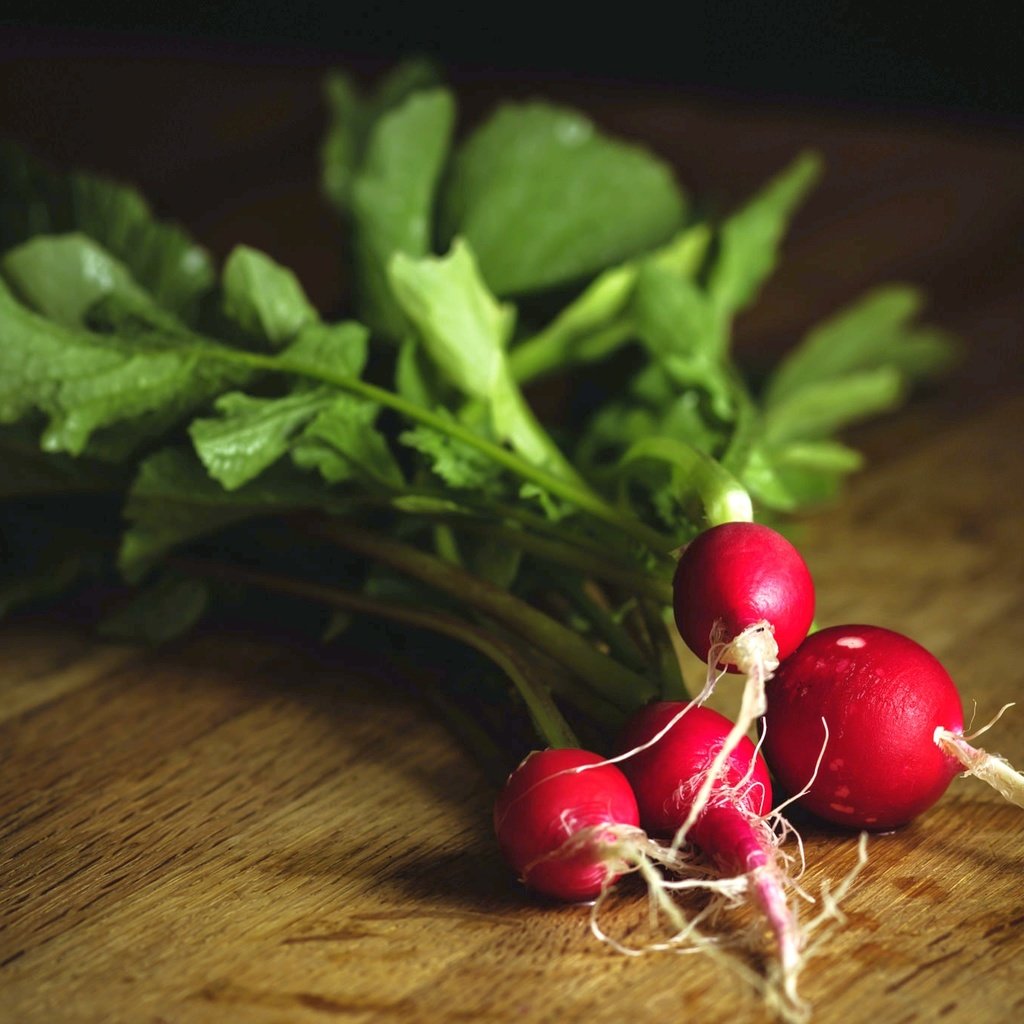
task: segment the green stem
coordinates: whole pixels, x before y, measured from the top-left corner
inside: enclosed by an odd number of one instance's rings
[[[675,545],[674,541],[631,516],[622,513],[585,485],[568,480],[527,462],[513,452],[482,437],[457,421],[444,417],[389,390],[358,379],[295,363],[283,363],[279,357],[221,347],[201,350],[205,355],[215,351],[219,358],[268,371],[295,373],[365,398],[392,410],[407,419],[421,424],[453,438],[479,451],[507,470],[570,503],[596,518],[613,525],[627,535],[659,554],[670,551]]]
[[[434,528],[434,544],[435,550],[440,558],[447,562],[464,568],[457,541],[450,527],[445,522],[438,522]]]
[[[566,367],[566,332],[556,323],[521,342],[509,354],[509,364],[513,377],[522,384]],[[631,320],[623,317],[602,329],[594,331],[580,345],[580,350],[575,353],[575,362],[593,362],[605,357],[632,337],[636,331]]]
[[[636,327],[628,311],[634,287],[643,262],[650,261],[676,275],[689,278],[696,274],[703,262],[711,234],[708,226],[696,224],[678,233],[667,243],[652,253],[605,271],[591,282],[584,291],[541,331],[518,344],[509,354],[509,362],[514,378],[523,383],[553,371],[565,370],[574,364],[596,361],[603,358],[636,335]]]
[[[441,516],[445,522],[457,528],[506,543],[548,562],[578,571],[584,574],[620,586],[633,593],[640,594],[667,605],[672,599],[671,585],[667,581],[643,574],[623,565],[600,561],[587,551],[554,541],[550,541],[519,529],[455,514],[450,516]]]
[[[556,476],[584,491],[589,491],[588,486],[539,421],[513,376],[509,373],[502,388],[500,401],[496,399],[490,403],[493,419],[503,436],[521,456],[525,456],[526,464],[546,466]]]
[[[659,663],[662,686],[662,699],[667,700],[686,701],[690,699],[682,673],[678,657],[667,632],[668,628],[674,629],[675,625],[668,625],[665,617],[671,614],[663,605],[655,605],[642,598],[638,602],[639,609],[644,618]]]
[[[388,619],[448,636],[477,650],[492,661],[508,675],[524,700],[538,734],[550,747],[579,747],[579,742],[545,687],[534,682],[524,660],[510,643],[504,642],[497,634],[477,628],[452,614],[385,601],[327,586],[217,562],[181,557],[173,560],[174,565],[192,574],[251,585],[328,605],[345,610]]]
[[[550,583],[563,593],[572,603],[597,629],[614,657],[630,668],[644,674],[648,668],[648,664],[642,653],[625,629],[621,627],[609,613],[588,595],[578,581],[572,580],[550,578]]]
[[[616,467],[617,472],[626,471],[630,464],[645,459],[653,459],[670,465],[675,486],[696,493],[699,497],[710,525],[739,521],[749,522],[753,519],[752,503],[748,492],[732,474],[710,456],[691,445],[668,437],[649,437],[634,443],[624,454]]]
[[[449,496],[426,489],[420,490],[407,489],[395,494],[365,494],[351,498],[353,507],[394,508],[403,514],[440,522],[459,530],[501,540],[550,563],[574,569],[588,576],[620,586],[632,593],[641,594],[663,604],[669,604],[673,595],[669,575],[676,562],[669,556],[662,557],[655,570],[645,571],[623,561],[609,559],[608,549],[579,535],[561,529],[558,524],[517,507],[497,502],[481,501],[467,495],[454,500]],[[523,528],[495,520],[506,520],[522,524]]]
[[[731,375],[732,392],[736,407],[736,415],[732,435],[719,461],[720,465],[725,471],[736,474],[741,473],[746,464],[757,437],[761,422],[757,407],[739,373],[734,371]]]
[[[569,668],[585,683],[619,708],[631,710],[655,696],[656,692],[650,681],[597,651],[577,634],[513,595],[476,576],[410,546],[372,533],[349,523],[316,517],[296,519],[305,532],[317,535],[364,556],[380,562],[473,606],[482,613],[494,617],[545,653]]]
[[[470,496],[459,500],[483,516],[495,516],[521,524],[538,534],[543,534],[553,538],[555,542],[580,551],[590,556],[592,564],[606,564],[609,558],[609,546],[577,533],[565,530],[556,522],[518,506],[496,501],[481,502]],[[675,561],[669,548],[653,552],[661,566],[668,570],[674,569]],[[623,567],[632,572],[637,571],[633,566],[620,562]]]

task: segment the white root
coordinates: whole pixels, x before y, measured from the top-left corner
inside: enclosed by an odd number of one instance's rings
[[[934,740],[943,752],[959,761],[964,768],[964,774],[979,778],[991,786],[1008,801],[1024,809],[1024,775],[1014,769],[1004,758],[973,746],[968,742],[968,738],[939,726],[934,733]],[[973,734],[971,738],[983,732],[995,723],[993,722]],[[1006,710],[1005,706],[998,714]]]
[[[686,821],[666,847],[636,828],[607,826],[577,834],[551,856],[566,855],[600,837],[608,866],[608,882],[590,908],[590,929],[595,937],[623,955],[638,956],[656,952],[703,953],[736,974],[760,994],[776,1017],[790,1024],[804,1024],[811,1010],[796,990],[799,974],[820,943],[811,939],[826,923],[845,921],[839,906],[866,862],[866,834],[861,835],[856,865],[833,890],[826,880],[817,901],[797,881],[806,868],[802,838],[780,811],[804,792],[796,794],[762,818],[749,812],[772,856],[768,862],[742,875],[726,877],[697,865],[685,844],[688,833],[712,798],[723,792],[722,780],[730,756],[766,708],[765,686],[778,666],[778,651],[770,624],[763,620],[749,627],[731,641],[717,640],[709,652],[707,677],[703,691],[642,746],[601,762],[605,764],[624,760],[658,742],[693,707],[703,705],[726,672],[724,665],[733,664],[746,676],[738,718],[697,787]],[[727,941],[702,929],[726,910],[741,905],[746,897],[756,900],[774,935],[777,951],[764,976],[729,951]],[[613,889],[611,880],[627,873],[638,873],[647,887],[652,930],[667,922],[671,934],[656,941],[631,945],[611,935],[601,924],[601,914]],[[819,906],[817,915],[804,925],[788,905],[788,888],[801,899]],[[711,900],[695,913],[687,913],[674,897],[695,890],[710,894]],[[735,806],[746,808],[756,756],[746,774],[728,795]],[[808,789],[819,771],[830,734],[823,719],[823,742]],[[790,836],[795,840],[796,855],[780,848]],[[1002,762],[1017,780],[1024,795],[1024,779]],[[961,736],[951,738],[973,752]],[[593,766],[565,770],[574,774]],[[977,750],[986,759],[999,761]]]
[[[832,889],[828,881],[823,882],[820,895],[821,911],[805,925],[805,933],[808,940],[823,927],[833,921],[843,925],[847,920],[840,908],[840,904],[850,892],[854,883],[868,862],[868,832],[861,832],[858,839],[857,861],[836,887]],[[807,953],[812,954],[817,950],[820,944],[820,940],[814,942],[808,941]]]
[[[867,863],[867,832],[862,832],[859,837],[857,861],[835,888],[831,888],[827,879],[822,884],[819,900],[821,908],[816,916],[799,928],[799,946],[787,956],[782,956],[770,967],[766,994],[767,1002],[775,1014],[785,1021],[799,1024],[809,1019],[811,1007],[797,992],[797,980],[810,958],[818,952],[822,944],[821,936],[813,937],[826,926],[833,923],[843,924],[846,920],[839,903],[848,895],[856,879]]]
[[[609,934],[600,924],[600,913],[612,889],[605,889],[591,907],[590,928],[593,935],[620,954],[633,957],[669,952],[679,955],[704,954],[720,967],[733,972],[766,999],[766,980],[741,960],[730,954],[719,937],[706,934],[700,927],[705,921],[714,918],[718,908],[713,901],[689,917],[669,893],[686,889],[705,889],[722,895],[732,904],[747,888],[747,878],[687,878],[674,881],[666,878],[657,867],[661,861],[677,862],[678,855],[650,840],[650,849],[637,857],[635,869],[645,881],[649,894],[653,928],[657,927],[663,917],[669,924],[672,933],[660,940],[631,945]]]
[[[740,978],[762,997],[776,1017],[790,1024],[802,1024],[808,1019],[810,1008],[797,992],[797,981],[809,957],[815,953],[821,941],[811,941],[826,924],[845,921],[839,906],[867,861],[865,833],[860,838],[857,863],[835,888],[823,883],[818,901],[806,894],[787,873],[791,863],[802,864],[802,852],[795,857],[779,848],[792,835],[802,849],[797,831],[775,811],[768,820],[750,813],[751,822],[759,831],[764,848],[774,855],[769,862],[739,876],[724,876],[691,855],[690,848],[678,849],[649,838],[642,830],[629,826],[603,825],[581,830],[543,859],[573,855],[581,849],[600,849],[609,880],[590,908],[590,930],[594,936],[620,954],[633,957],[662,952],[705,955]],[[778,950],[764,976],[729,949],[732,942],[704,929],[725,911],[740,906],[747,897],[756,900],[770,925]],[[668,934],[651,941],[631,944],[611,934],[602,923],[602,915],[614,890],[612,879],[635,872],[646,885],[653,932],[667,924]],[[788,906],[785,892],[789,888],[819,908],[817,914],[804,925]],[[687,911],[676,897],[693,892],[708,893],[711,900],[696,911]],[[735,789],[728,799],[743,807]]]
[[[713,789],[723,773],[729,757],[749,731],[755,721],[766,712],[765,686],[778,666],[778,650],[771,625],[763,620],[749,626],[733,639],[725,641],[713,634],[707,661],[708,669],[704,688],[692,704],[701,705],[710,697],[717,683],[726,673],[725,665],[735,665],[745,676],[741,705],[734,724],[714,759],[693,801],[686,819],[676,834],[672,847],[680,846],[707,805]]]

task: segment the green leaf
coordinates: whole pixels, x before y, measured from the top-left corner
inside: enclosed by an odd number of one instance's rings
[[[426,515],[443,516],[472,516],[474,512],[448,497],[442,497],[431,494],[407,493],[393,496],[390,504],[397,510],[418,516]]]
[[[728,434],[733,428],[731,423],[724,423],[715,416],[705,391],[695,388],[681,390],[662,362],[650,362],[631,380],[626,397],[606,402],[588,424],[577,450],[577,458],[585,464],[603,466],[616,458],[633,443],[654,436],[671,438],[718,458],[724,449]]]
[[[634,261],[604,271],[590,283],[578,297],[561,311],[548,327],[546,333],[557,334],[565,337],[568,344],[606,327],[627,310],[639,268]]]
[[[235,491],[228,491],[210,477],[196,457],[187,451],[169,448],[161,450],[143,461],[129,493],[124,515],[132,524],[123,537],[118,559],[121,572],[129,582],[137,582],[156,563],[175,547],[228,526],[260,515],[312,509],[339,513],[347,510],[348,504],[287,466],[274,467]]]
[[[652,410],[630,401],[613,401],[603,405],[588,424],[577,448],[577,459],[580,463],[594,465],[606,462],[609,457],[616,457],[634,441],[658,433],[658,418]]]
[[[509,356],[510,368],[515,380],[524,383],[547,373],[561,371],[574,364],[593,362],[604,358],[625,343],[634,339],[636,333],[631,302],[641,263],[639,258],[602,272],[541,331],[513,348]],[[652,265],[676,276],[690,277],[697,274],[711,234],[705,226],[697,225],[680,233],[667,244],[644,259]]]
[[[329,109],[330,121],[321,150],[321,183],[324,194],[339,211],[349,210],[352,183],[360,161],[366,130],[367,115],[355,84],[347,74],[334,72],[325,77],[324,96]]]
[[[556,497],[544,488],[529,481],[521,485],[518,492],[519,498],[524,502],[536,504],[543,514],[545,518],[553,522],[559,522],[572,516],[577,512],[576,507],[570,503]]]
[[[716,415],[724,421],[734,415],[730,369],[723,362],[725,344],[720,320],[704,293],[695,282],[652,264],[644,266],[638,278],[634,298],[634,308],[638,334],[679,388],[698,387],[708,392]]]
[[[532,413],[511,373],[505,351],[516,319],[514,307],[496,301],[481,277],[471,250],[463,240],[456,239],[447,257],[414,259],[397,253],[390,266],[393,292],[424,342],[424,347],[440,371],[468,397],[486,404],[495,435],[532,463],[572,480],[577,475]]]
[[[411,95],[422,90],[431,89],[441,83],[441,72],[434,60],[421,56],[405,58],[388,71],[376,85],[373,95],[369,105],[374,116],[379,117],[389,110],[401,104]]]
[[[796,442],[788,444],[774,454],[774,461],[777,467],[819,471],[831,473],[845,474],[858,470],[863,466],[864,458],[860,453],[846,445],[836,441],[821,440],[819,441]]]
[[[221,396],[215,404],[219,417],[195,420],[188,429],[196,451],[209,474],[228,490],[235,490],[259,475],[290,449],[293,437],[332,401],[332,393],[327,389],[300,390],[282,398],[255,398],[237,391]]]
[[[269,342],[271,346],[278,348],[295,338],[303,328],[318,323],[319,317],[292,271],[279,265],[266,254],[246,246],[237,246],[227,258],[222,277],[224,312],[249,336]]]
[[[816,154],[804,153],[739,210],[727,219],[721,227],[718,257],[711,268],[708,290],[716,309],[723,315],[735,313],[751,303],[776,264],[780,242],[795,209],[821,173],[822,162]]]
[[[365,367],[368,351],[367,346],[369,333],[363,325],[352,320],[331,325],[320,323],[312,324],[303,328],[296,339],[278,355],[278,364],[283,368],[300,373],[323,374],[328,377],[347,378],[358,378]]]
[[[117,424],[125,424],[126,451],[144,442],[152,429],[163,429],[222,388],[227,381],[245,378],[247,370],[203,360],[201,345],[182,345],[180,340],[159,335],[131,337],[68,329],[39,315],[17,302],[5,285],[0,285],[0,422],[13,423],[36,408],[50,419],[41,443],[47,451],[81,454],[95,431]]]
[[[455,116],[454,100],[448,91],[437,89],[413,94],[404,103],[380,118],[372,129],[361,168],[353,183],[352,202],[356,232],[356,263],[360,286],[359,313],[374,330],[395,339],[405,334],[406,322],[392,295],[387,276],[388,261],[398,251],[418,258],[431,251],[433,208],[438,181],[448,153]]]
[[[927,375],[947,365],[955,350],[951,337],[940,331],[912,325],[923,304],[923,297],[917,289],[907,286],[891,285],[874,290],[812,329],[798,346],[790,352],[776,370],[767,386],[765,400],[769,406],[778,404],[805,386],[859,371],[891,366],[910,378]]]
[[[97,176],[78,174],[66,176],[55,173],[14,145],[0,142],[0,251],[5,251],[37,235],[53,235],[78,232],[88,236],[127,267],[135,281],[163,307],[189,320],[197,309],[200,298],[214,283],[214,271],[207,253],[177,227],[155,220],[146,202],[133,190]]]
[[[418,426],[399,435],[400,442],[426,456],[433,472],[453,488],[479,491],[488,495],[497,495],[503,493],[505,489],[501,468],[485,455],[454,438],[425,426]]]
[[[790,441],[825,438],[842,427],[871,415],[886,411],[898,404],[904,394],[904,384],[901,374],[892,367],[881,367],[805,386],[785,399],[774,404],[764,412],[762,438],[766,446],[773,448]]]
[[[473,253],[463,240],[456,240],[447,256],[415,259],[398,252],[391,260],[389,274],[393,291],[403,310],[417,330],[431,359],[466,396],[487,400],[506,372],[505,350],[514,328],[515,307],[497,302],[482,280]]]
[[[152,584],[144,587],[132,595],[126,603],[103,619],[98,628],[101,635],[127,641],[133,641],[156,645],[166,642],[185,633],[197,623],[205,612],[210,600],[209,586],[203,581],[167,572]]]
[[[302,468],[317,468],[328,482],[335,483],[356,477],[387,490],[400,490],[406,482],[384,436],[374,425],[379,409],[375,403],[355,396],[339,395],[318,414],[306,428],[293,447],[292,458]]]
[[[509,355],[509,371],[518,382],[525,382],[544,374],[563,369],[573,364],[594,361],[607,355],[630,336],[631,326],[626,317],[637,274],[636,264],[628,263],[603,272],[543,330],[512,349]]]
[[[816,442],[812,445],[791,445],[778,450],[770,450],[756,445],[750,452],[742,474],[743,482],[759,505],[780,512],[791,512],[831,500],[837,495],[843,478],[858,467],[861,461],[857,453],[838,445],[833,446],[828,442]]]
[[[579,280],[663,243],[681,227],[685,202],[668,166],[639,147],[603,136],[587,118],[570,110],[539,103],[503,106],[468,138],[459,149],[443,199],[443,224],[447,237],[465,236],[476,252],[485,279],[497,295],[528,293]]]
[[[429,359],[417,337],[413,336],[404,340],[400,346],[395,368],[395,390],[404,398],[426,408],[449,404],[452,389],[443,381],[437,368]]]
[[[131,305],[148,306],[151,300],[132,278],[126,267],[91,239],[81,233],[57,236],[38,236],[9,251],[0,262],[0,271],[20,298],[38,313],[64,327],[75,328],[85,326],[87,313],[98,302],[115,294]]]
[[[353,184],[361,164],[371,128],[379,117],[417,91],[433,87],[439,80],[438,72],[432,63],[424,60],[410,60],[400,64],[385,77],[372,97],[363,97],[350,77],[341,72],[333,72],[325,79],[325,96],[329,110],[330,120],[321,153],[321,177],[323,190],[336,209],[345,214],[350,211]]]

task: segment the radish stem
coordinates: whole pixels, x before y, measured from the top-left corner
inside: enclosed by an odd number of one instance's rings
[[[517,345],[509,354],[509,365],[514,378],[522,384],[555,370],[564,368],[564,336],[556,323]],[[631,320],[623,318],[600,330],[592,332],[587,339],[588,361],[603,358],[636,334],[635,326]]]
[[[647,661],[626,630],[622,628],[608,612],[589,596],[577,581],[566,579],[556,579],[553,574],[547,577],[547,581],[565,595],[568,599],[597,629],[612,655],[626,666],[640,673],[646,672],[649,666]]]
[[[195,575],[248,584],[356,612],[396,621],[442,634],[472,647],[491,660],[508,675],[522,697],[537,729],[550,747],[579,747],[579,741],[555,704],[547,688],[534,682],[530,667],[510,642],[504,642],[496,632],[477,628],[452,614],[383,601],[335,588],[222,563],[184,557],[172,560],[176,566]]]
[[[575,569],[585,574],[617,585],[665,604],[670,603],[672,593],[670,583],[640,572],[628,566],[608,561],[607,554],[599,558],[582,548],[539,537],[526,531],[495,523],[454,514],[440,517],[454,527],[500,540],[551,563]]]
[[[296,520],[306,532],[311,532],[340,546],[387,565],[474,606],[534,643],[536,647],[571,669],[601,695],[622,709],[632,710],[655,695],[656,689],[650,681],[599,652],[572,630],[562,625],[520,599],[490,583],[406,544],[385,538],[346,522],[310,517]]]
[[[292,362],[285,363],[278,357],[219,346],[197,347],[197,354],[272,372],[294,374],[325,383],[344,391],[361,396],[392,410],[408,420],[421,424],[474,448],[511,473],[574,505],[584,512],[615,527],[657,554],[665,554],[676,546],[674,541],[631,516],[621,512],[581,481],[569,479],[532,464],[501,445],[490,441],[457,421],[434,412],[389,390],[354,377],[327,371],[321,366],[303,366]]]

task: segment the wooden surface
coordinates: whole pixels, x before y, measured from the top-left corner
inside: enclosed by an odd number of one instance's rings
[[[623,958],[590,937],[586,909],[538,904],[517,888],[498,859],[488,821],[493,792],[437,724],[401,698],[388,657],[319,650],[250,633],[207,632],[158,652],[101,643],[56,615],[34,613],[0,624],[0,1018],[5,1024],[377,1021],[764,1020],[758,999],[698,957]],[[1019,693],[1024,642],[1024,473],[1021,332],[1024,327],[1024,144],[1009,131],[832,111],[765,108],[754,101],[725,104],[679,96],[549,83],[540,90],[580,99],[608,126],[641,138],[670,157],[693,190],[728,205],[807,143],[824,150],[831,173],[796,225],[783,270],[740,330],[749,359],[780,347],[817,316],[877,280],[911,278],[932,290],[935,320],[962,333],[967,355],[957,374],[897,416],[859,432],[871,466],[851,483],[844,502],[802,523],[801,544],[818,582],[821,622],[868,621],[907,631],[943,659],[982,720]],[[138,181],[220,253],[236,238],[262,245],[296,269],[325,309],[342,294],[336,230],[316,200],[313,159],[320,123],[318,68],[236,61],[10,60],[0,71],[5,129],[58,162],[85,163]],[[972,780],[962,780],[927,816],[895,834],[872,839],[869,864],[846,903],[847,924],[832,932],[801,983],[819,1022],[1024,1021],[1024,815]],[[851,838],[807,825],[808,889],[845,874],[855,857]],[[986,738],[988,745],[1024,765],[1024,706],[1010,712]],[[628,889],[606,918],[609,929],[626,934],[641,919],[639,895]],[[476,83],[468,105],[478,110],[495,91],[537,91],[528,83]]]

